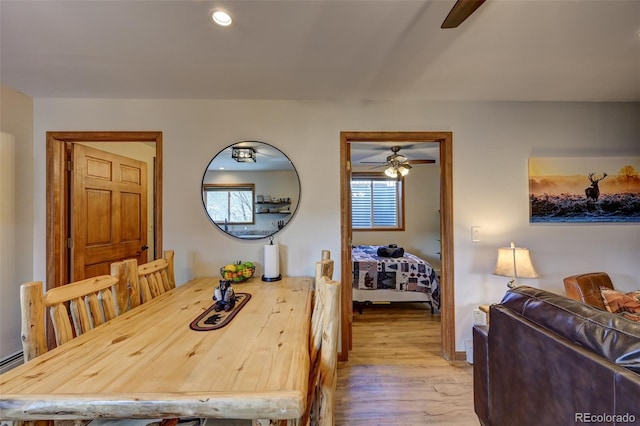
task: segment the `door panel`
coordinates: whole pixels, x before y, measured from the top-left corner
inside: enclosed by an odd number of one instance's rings
[[[141,241],[143,232],[140,215],[135,213],[142,211],[142,205],[140,194],[125,193],[121,193],[121,242]]]
[[[110,273],[110,263],[124,259],[136,258],[139,263],[147,263],[147,252],[143,249],[147,244],[147,201],[146,163],[75,143],[73,147],[72,198],[72,222],[71,226],[73,238],[73,279],[75,281],[93,276]]]

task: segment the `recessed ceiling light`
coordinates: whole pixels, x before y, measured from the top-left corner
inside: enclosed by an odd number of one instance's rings
[[[217,9],[215,9],[210,12],[210,15],[213,21],[217,24],[223,26],[227,26],[231,25],[232,21],[232,19],[230,15],[225,11]]]

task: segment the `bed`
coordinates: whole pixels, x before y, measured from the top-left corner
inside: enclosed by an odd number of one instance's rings
[[[440,309],[440,286],[438,277],[432,265],[415,255],[405,252],[403,256],[397,258],[377,256],[379,245],[360,245],[352,247],[353,275],[353,301],[358,303],[361,311],[362,304],[380,302],[428,302],[432,308]]]

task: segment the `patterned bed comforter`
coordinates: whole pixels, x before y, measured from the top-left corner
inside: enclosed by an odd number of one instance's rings
[[[353,271],[354,276],[353,283],[353,288],[362,289],[388,289],[400,291],[415,291],[429,294],[435,308],[440,309],[440,285],[436,274],[432,266],[424,260],[412,254],[405,252],[404,256],[399,258],[377,257],[378,246],[365,246],[356,246],[352,247]]]

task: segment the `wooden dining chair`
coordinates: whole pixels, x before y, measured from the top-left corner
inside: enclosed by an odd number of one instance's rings
[[[20,290],[22,321],[22,343],[25,363],[48,351],[45,334],[45,316],[48,309],[54,330],[56,343],[60,345],[102,324],[116,316],[115,302],[113,297],[115,286],[118,282],[117,278],[108,275],[104,275],[72,283],[51,289],[44,292],[43,282],[30,282],[22,284]]]
[[[46,338],[45,315],[49,312],[55,335],[56,344],[59,346],[101,325],[117,316],[116,302],[114,296],[119,279],[109,275],[103,275],[71,283],[45,291],[42,282],[28,282],[21,285],[20,296],[22,323],[21,332],[22,344],[25,363],[49,351]],[[55,421],[47,420],[14,422],[14,426],[36,426],[53,425],[57,426],[86,425],[97,426],[106,419],[76,420]],[[161,421],[161,419],[124,419],[110,421],[109,425],[130,426],[147,425]]]
[[[43,283],[39,281],[23,283],[20,288],[21,318],[21,333],[24,362],[29,361],[48,351],[45,321],[47,311],[49,311],[54,329],[56,344],[60,345],[116,316],[113,298],[113,290],[117,280],[110,276],[100,276],[70,284],[44,292]],[[88,421],[66,421],[39,420],[35,421],[15,421],[13,426],[81,425]]]
[[[316,359],[321,347],[321,341],[323,330],[324,304],[326,303],[324,292],[325,288],[322,282],[322,277],[327,277],[331,279],[333,275],[334,261],[324,255],[329,250],[323,250],[322,260],[315,265],[315,271],[314,290],[312,298],[313,307],[310,334],[310,355],[313,361]]]
[[[332,260],[325,260],[316,263],[314,307],[312,313],[310,336],[310,369],[306,411],[300,422],[300,425],[334,425],[335,392],[337,377],[337,351],[340,293],[340,283],[332,280],[326,275],[322,275],[326,272],[333,272]]]
[[[158,259],[138,266],[136,259],[129,259],[117,262],[111,263],[111,275],[118,278],[118,289],[116,298],[118,313],[125,312],[142,304],[174,288],[175,288],[174,261],[174,250],[166,250],[163,254],[163,258]]]

